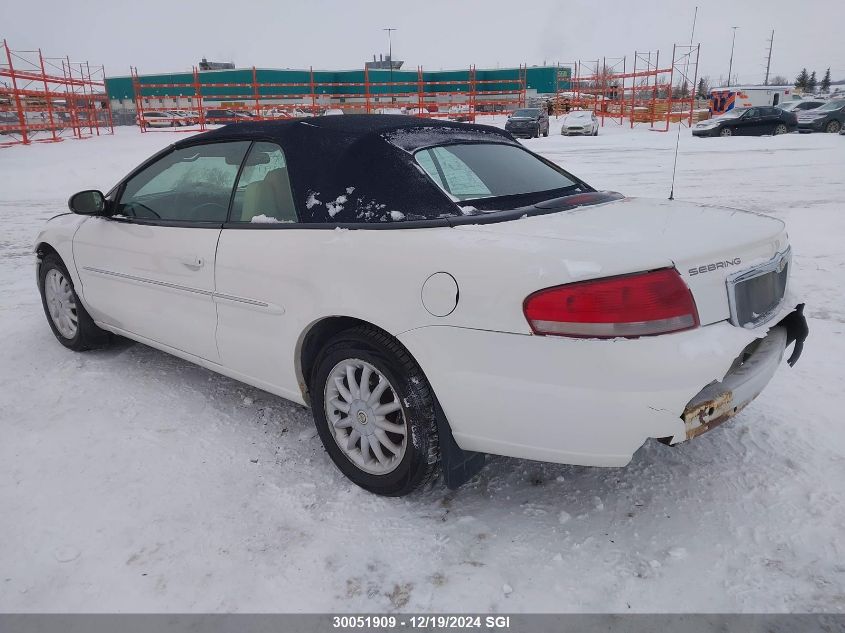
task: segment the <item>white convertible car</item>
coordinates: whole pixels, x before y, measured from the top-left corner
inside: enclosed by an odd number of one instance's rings
[[[52,218],[37,239],[38,283],[50,327],[62,345],[77,351],[108,343],[112,334],[128,337],[311,408],[321,439],[336,466],[355,483],[378,494],[399,495],[413,491],[440,470],[449,486],[459,485],[482,467],[485,453],[572,464],[622,467],[649,437],[673,444],[692,438],[733,416],[766,386],[791,342],[793,364],[808,333],[802,305],[789,292],[790,246],[782,221],[735,210],[602,193],[519,144],[502,129],[396,116],[350,115],[232,125],[184,139],[149,159],[106,194],[85,190],[69,199],[72,212]]]

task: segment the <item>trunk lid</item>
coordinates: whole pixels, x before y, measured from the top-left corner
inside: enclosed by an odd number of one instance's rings
[[[455,226],[457,230],[487,232],[539,239],[561,259],[560,284],[672,266],[678,270],[692,291],[702,326],[731,318],[726,282],[728,276],[768,261],[789,246],[784,223],[776,219],[740,210],[674,201],[637,198],[625,198],[612,202],[496,223]]]

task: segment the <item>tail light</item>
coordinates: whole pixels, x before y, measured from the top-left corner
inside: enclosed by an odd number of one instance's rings
[[[541,290],[527,297],[524,303],[524,313],[535,334],[593,338],[636,337],[676,332],[693,328],[700,323],[692,294],[678,272],[673,267],[648,272],[574,283]]]

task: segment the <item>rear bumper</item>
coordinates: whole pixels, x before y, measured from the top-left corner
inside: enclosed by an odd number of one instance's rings
[[[687,439],[691,439],[721,424],[737,414],[759,395],[771,379],[780,363],[787,345],[787,329],[782,326],[776,326],[756,346],[747,359],[733,367],[721,381],[712,383],[703,389],[687,404],[681,417],[684,421]]]
[[[612,340],[581,340],[483,331],[451,327],[425,327],[403,333],[398,337],[419,361],[439,399],[458,445],[462,449],[544,461],[595,466],[624,466],[647,438],[662,438],[672,445],[696,436],[735,415],[762,391],[775,372],[790,338],[787,326],[747,330],[722,322],[693,330],[662,336]],[[794,309],[786,309],[768,324],[780,323]]]

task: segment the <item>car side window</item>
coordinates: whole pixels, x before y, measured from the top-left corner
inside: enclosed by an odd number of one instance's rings
[[[746,117],[749,118],[755,118],[759,116],[759,110],[756,108],[750,108],[746,113]]]
[[[416,153],[416,157],[418,162],[423,168],[439,185],[453,196],[462,199],[490,196],[491,192],[481,179],[457,156],[445,147],[436,147]]]
[[[263,223],[289,223],[298,221],[290,183],[286,160],[282,149],[277,144],[268,142],[255,142],[247,157],[236,188],[230,220],[234,222]]]
[[[230,199],[239,168],[250,145],[248,141],[204,144],[172,151],[134,176],[126,183],[115,214],[132,218],[173,221],[200,222],[224,222],[227,216]]]

